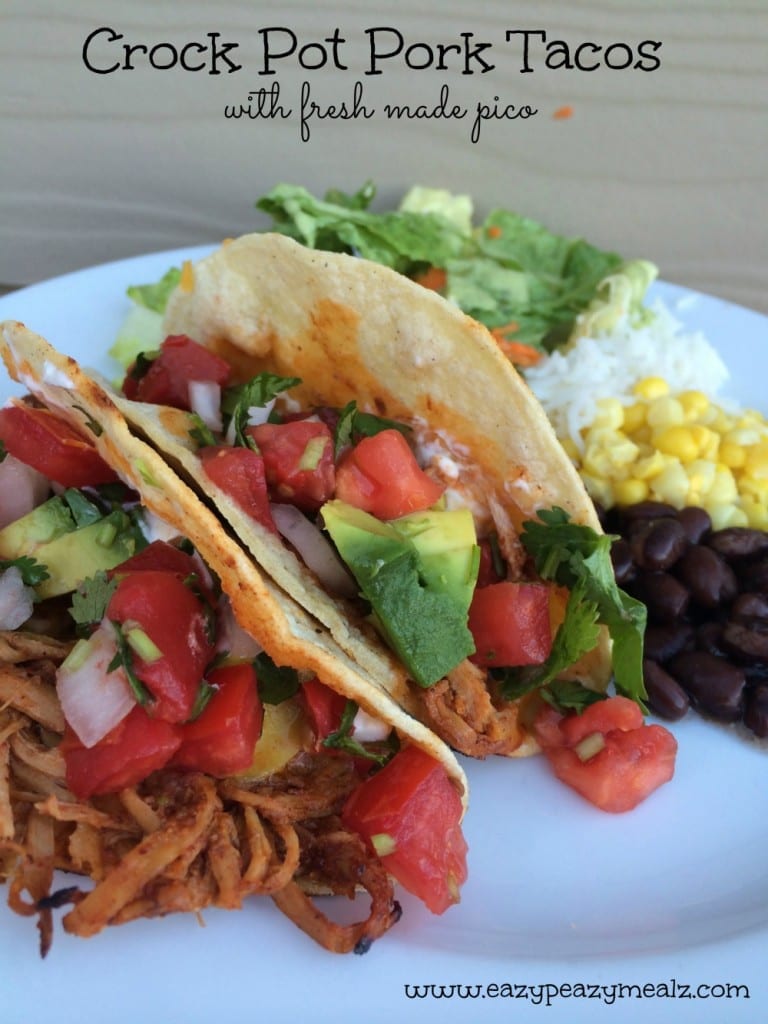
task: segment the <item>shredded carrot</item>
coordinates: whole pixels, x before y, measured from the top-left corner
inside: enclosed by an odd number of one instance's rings
[[[502,236],[502,230],[500,226],[496,225],[491,225],[487,230],[487,236],[491,238],[498,238]]]
[[[185,260],[182,265],[181,274],[179,282],[179,287],[182,292],[191,293],[194,289],[194,271],[191,261]]]
[[[497,342],[502,352],[513,364],[524,367],[536,365],[540,361],[542,353],[533,346],[523,343],[510,340],[507,335],[512,334],[518,329],[518,325],[514,322],[509,323],[492,329],[491,334]]]
[[[554,119],[561,120],[569,119],[573,116],[574,110],[573,105],[563,105],[555,110],[552,116]]]
[[[420,284],[426,288],[440,292],[445,288],[447,282],[446,271],[437,267],[431,267],[426,271],[415,278],[416,283]]]

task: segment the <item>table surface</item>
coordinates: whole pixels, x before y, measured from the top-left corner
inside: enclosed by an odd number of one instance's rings
[[[353,191],[368,178],[376,180],[381,205],[394,201],[415,181],[473,194],[480,212],[501,204],[540,220],[560,233],[586,237],[602,246],[656,261],[664,278],[768,311],[765,271],[766,186],[768,182],[768,5],[762,0],[694,0],[670,5],[662,0],[522,3],[496,0],[471,8],[454,0],[421,4],[356,0],[324,5],[293,0],[255,5],[225,0],[212,8],[201,0],[70,0],[3,0],[0,20],[0,283],[27,283],[91,264],[144,252],[209,241],[267,225],[252,203],[279,180],[304,184],[317,193],[334,186]],[[302,140],[299,110],[302,87],[320,107],[352,101],[356,82],[373,117],[309,119],[310,138]],[[224,109],[277,82],[290,117],[226,118]],[[442,89],[467,117],[400,120],[383,115],[386,103],[438,106]],[[159,65],[189,44],[185,62],[199,71],[153,68],[137,49],[133,68],[100,73],[124,59],[124,46],[144,45]],[[474,143],[469,130],[478,103],[500,110],[527,105],[538,112],[527,119],[486,118]],[[659,42],[660,67],[650,71],[617,67],[628,53],[637,61],[645,40]],[[378,50],[402,48],[400,55],[379,60],[380,75],[368,74],[373,27]],[[241,69],[232,73],[221,55],[213,67],[211,32],[219,48],[229,41]],[[264,75],[265,45],[284,52],[295,37],[295,53],[273,61],[276,75]],[[485,40],[488,70],[457,51]],[[529,38],[528,70],[522,49],[522,30],[547,33]],[[444,68],[417,66],[439,58],[439,43],[444,43]],[[586,71],[594,53],[602,66]]]

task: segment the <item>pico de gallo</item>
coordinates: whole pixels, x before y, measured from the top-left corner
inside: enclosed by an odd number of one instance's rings
[[[427,446],[412,424],[394,422],[357,409],[354,401],[342,409],[297,409],[290,390],[301,381],[265,373],[239,384],[225,360],[183,335],[167,337],[157,352],[143,353],[129,369],[122,388],[126,397],[187,410],[203,473],[253,521],[288,542],[331,594],[362,597],[363,608],[419,686],[425,721],[460,751],[475,756],[515,751],[533,734],[560,778],[597,806],[614,811],[633,807],[673,774],[675,741],[668,731],[643,721],[642,642],[645,608],[616,587],[610,561],[610,539],[572,521],[562,509],[543,510],[513,542],[482,517],[476,522],[455,466],[445,467],[446,454],[431,460],[423,457]],[[613,635],[616,690],[636,708],[640,723],[628,728],[610,725],[613,700],[562,676],[597,643],[601,624]],[[539,723],[552,710],[564,723],[581,720],[597,701],[605,720],[592,731],[605,741],[544,743]],[[602,799],[600,792],[614,782],[627,797],[619,801]],[[578,768],[564,769],[565,754],[578,760]]]
[[[276,775],[306,755],[344,760],[351,766],[349,791],[321,812],[340,815],[342,825],[358,835],[389,873],[437,914],[456,902],[467,875],[467,846],[461,831],[462,802],[444,767],[425,752],[400,740],[396,731],[312,677],[278,665],[237,624],[215,573],[190,545],[140,504],[138,495],[121,483],[91,442],[59,416],[28,401],[14,401],[0,412],[0,487],[9,481],[28,497],[0,527],[0,629],[42,629],[58,611],[57,631],[73,645],[57,671],[56,690],[67,726],[58,748],[66,764],[66,786],[78,800],[92,800],[140,784],[156,771],[193,772],[254,782]],[[156,363],[150,383],[156,400],[172,398],[183,371],[221,373],[198,345],[168,345],[170,364]],[[230,449],[262,467],[259,485],[247,470],[234,473],[269,515],[263,460],[249,448]],[[297,470],[291,484],[316,502],[319,459],[311,471]],[[19,483],[26,476],[31,482],[26,491]]]

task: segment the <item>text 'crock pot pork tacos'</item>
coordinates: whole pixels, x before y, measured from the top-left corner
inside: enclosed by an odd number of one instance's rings
[[[20,583],[39,611],[49,602],[68,602],[81,639],[51,642],[42,656],[23,614],[0,634],[0,746],[17,755],[16,731],[35,752],[36,773],[16,779],[18,756],[0,776],[0,874],[9,879],[13,909],[49,917],[52,907],[74,902],[63,923],[74,934],[91,935],[109,923],[209,906],[238,907],[246,895],[267,894],[312,937],[334,951],[362,951],[397,921],[400,911],[392,892],[391,874],[437,913],[456,901],[466,874],[466,846],[459,827],[468,796],[464,774],[448,747],[368,679],[323,627],[258,569],[249,554],[160,456],[133,433],[99,382],[18,322],[0,326],[0,351],[11,375],[32,395],[0,409],[4,462],[20,462],[43,475],[45,485],[34,509],[0,529],[2,570],[31,573]],[[352,895],[360,885],[372,895],[371,914],[361,924],[338,926],[310,903],[307,893],[330,892]],[[93,891],[49,893],[54,866],[93,876]],[[17,801],[14,790],[33,794]]]
[[[139,357],[123,383],[122,411],[214,504],[271,578],[328,627],[340,646],[384,689],[457,749],[472,756],[528,754],[538,749],[532,727],[544,699],[567,709],[582,706],[607,687],[612,670],[608,628],[614,638],[616,684],[621,692],[641,698],[642,609],[618,596],[610,567],[609,539],[603,536],[591,501],[539,405],[486,330],[440,297],[387,268],[350,256],[309,250],[280,235],[258,234],[235,239],[185,271],[166,308],[162,349]],[[353,600],[318,550],[330,542],[353,578]]]

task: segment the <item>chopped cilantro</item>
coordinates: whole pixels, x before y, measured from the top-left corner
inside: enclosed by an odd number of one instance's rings
[[[75,488],[69,488],[64,491],[62,496],[72,514],[77,529],[93,524],[103,518],[103,513],[99,507],[92,502],[80,491]]]
[[[189,721],[193,721],[200,716],[217,690],[217,687],[209,683],[204,678],[200,683],[194,704],[190,714]]]
[[[388,429],[395,429],[407,437],[411,434],[411,428],[404,424],[369,413],[359,412],[355,401],[351,401],[341,410],[335,432],[334,445],[336,455],[346,447],[357,442],[364,437],[369,437]]]
[[[235,444],[245,447],[255,447],[245,433],[248,423],[250,407],[264,408],[280,393],[301,383],[300,378],[284,377],[266,372],[257,375],[245,384],[226,389],[223,394],[221,410],[227,424],[232,424],[234,429]]]
[[[275,705],[279,704],[295,695],[301,687],[297,671],[287,666],[278,667],[264,651],[254,657],[254,666],[257,672],[259,695],[263,703]]]
[[[15,567],[19,570],[24,585],[34,587],[50,577],[47,567],[30,556],[21,556],[15,559],[0,559],[0,572],[3,572],[9,568]]]
[[[133,665],[133,654],[128,641],[119,623],[112,621],[115,632],[117,645],[117,652],[108,666],[108,672],[114,671],[122,666],[131,689],[138,703],[143,706],[149,702],[151,695],[142,682],[136,676]]]
[[[592,704],[607,698],[606,694],[596,692],[584,686],[576,680],[556,680],[541,689],[541,695],[546,701],[557,709],[564,712],[573,711],[580,713]]]
[[[190,417],[194,425],[189,431],[189,435],[199,447],[204,447],[216,445],[217,441],[213,432],[198,414],[193,412]]]
[[[104,618],[108,604],[118,584],[116,579],[108,579],[106,572],[101,570],[92,577],[88,577],[80,583],[72,595],[72,603],[69,610],[72,618],[81,631],[88,632],[88,627],[100,623]]]
[[[534,558],[539,576],[578,592],[582,600],[594,605],[597,610],[597,621],[607,626],[613,642],[613,659],[614,679],[617,691],[641,704],[646,696],[642,670],[643,642],[647,613],[644,605],[621,590],[616,584],[610,553],[613,536],[599,534],[590,527],[573,523],[562,508],[539,511],[537,521],[526,521],[521,539],[526,551]]]
[[[74,408],[81,412],[86,417],[85,422],[86,425],[92,432],[97,437],[101,436],[103,429],[101,425],[89,415],[86,409],[79,405],[74,405]]]
[[[354,739],[352,733],[355,718],[359,707],[354,700],[347,699],[338,729],[328,735],[322,742],[322,746],[329,749],[339,749],[357,757],[361,757],[372,761],[379,765],[385,764],[392,754],[388,751],[383,753],[370,750]]]

